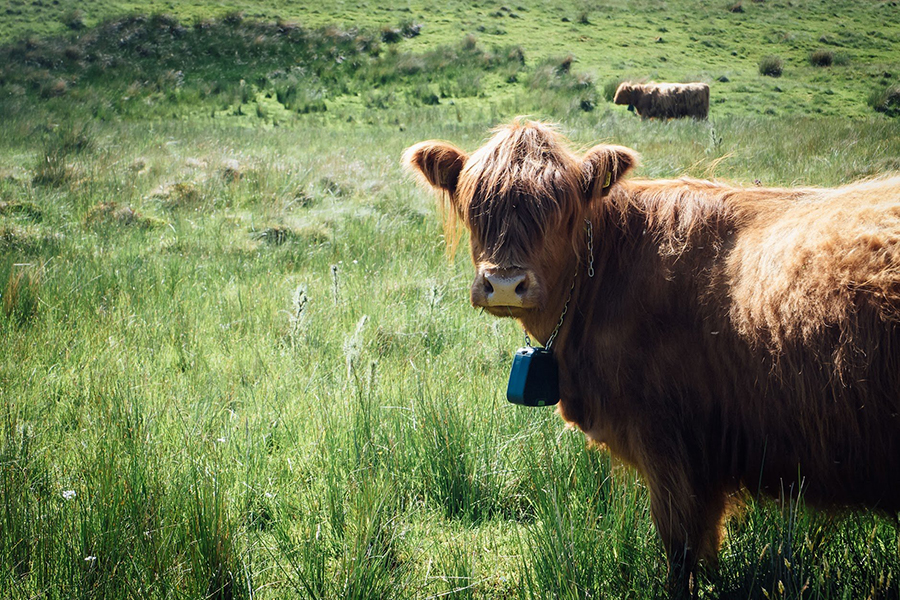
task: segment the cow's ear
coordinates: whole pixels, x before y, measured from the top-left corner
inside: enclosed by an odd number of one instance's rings
[[[453,196],[456,191],[460,173],[467,159],[467,155],[461,150],[446,142],[432,140],[419,143],[407,149],[404,153],[402,160],[403,165],[408,169],[418,174],[430,185],[437,190],[446,192]]]
[[[639,155],[629,148],[615,145],[597,145],[589,150],[582,161],[582,179],[585,195],[588,200],[599,198],[606,195],[609,191],[627,172],[636,167],[639,161]]]

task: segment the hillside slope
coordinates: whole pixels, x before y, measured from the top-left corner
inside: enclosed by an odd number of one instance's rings
[[[723,3],[694,0],[652,0],[596,2],[544,2],[521,0],[514,4],[420,0],[413,2],[342,2],[329,9],[313,3],[259,3],[250,1],[220,5],[212,15],[209,7],[193,2],[114,2],[60,0],[55,4],[12,0],[0,25],[0,40],[10,43],[33,31],[41,35],[66,33],[76,40],[97,23],[129,13],[169,13],[187,27],[237,11],[248,19],[297,24],[310,29],[334,26],[344,29],[357,28],[371,32],[376,38],[408,26],[421,26],[418,36],[397,41],[401,52],[419,53],[454,44],[471,34],[482,47],[521,46],[529,69],[551,59],[558,63],[571,54],[576,71],[599,88],[624,79],[681,81],[700,80],[712,85],[713,115],[798,115],[871,116],[879,93],[896,84],[900,74],[900,12],[894,2],[862,2],[773,0]],[[496,101],[519,93],[502,79],[487,79],[476,95]],[[783,67],[780,77],[761,76],[758,63],[768,55],[781,59]],[[812,64],[814,52],[820,65]]]

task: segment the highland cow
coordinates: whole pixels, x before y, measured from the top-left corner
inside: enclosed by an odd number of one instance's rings
[[[688,83],[684,84],[668,83],[656,83],[640,84],[625,82],[619,85],[614,96],[614,103],[618,105],[627,105],[643,118],[658,118],[662,119],[690,117],[697,119],[706,119],[709,111],[709,86],[704,83]]]
[[[701,561],[715,561],[724,513],[739,492],[775,496],[785,489],[802,489],[808,505],[827,507],[867,507],[890,513],[900,510],[900,272],[900,174],[834,188],[744,188],[702,180],[625,180],[625,175],[639,162],[636,152],[624,147],[598,144],[581,157],[567,149],[564,139],[546,124],[519,120],[498,129],[488,143],[470,155],[446,142],[426,141],[407,149],[403,161],[449,202],[449,214],[468,228],[475,273],[470,302],[497,317],[515,317],[532,337],[545,344],[555,335],[552,351],[559,365],[559,414],[641,473],[649,489],[652,515],[669,560],[670,586],[685,592]]]

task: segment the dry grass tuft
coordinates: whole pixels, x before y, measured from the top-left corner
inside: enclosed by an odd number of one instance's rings
[[[208,163],[202,159],[192,158],[187,158],[185,161],[185,165],[190,168],[195,169],[205,169],[208,167]]]
[[[77,170],[74,164],[68,162],[66,153],[57,152],[48,152],[36,166],[32,179],[32,183],[39,185],[44,185],[52,187],[57,187],[74,181],[77,177]]]
[[[147,160],[142,157],[137,157],[128,165],[127,169],[131,174],[141,176],[147,174],[150,170],[150,166]]]
[[[13,268],[10,272],[2,298],[3,312],[7,319],[23,324],[33,321],[38,314],[40,305],[39,297],[41,281],[41,270],[32,265],[22,265]]]
[[[239,181],[245,176],[245,171],[237,160],[233,159],[229,159],[222,162],[219,172],[222,178],[229,183],[234,183]]]
[[[152,192],[149,197],[154,200],[160,203],[167,209],[188,208],[194,207],[201,202],[202,196],[199,190],[194,183],[185,181],[162,185]]]
[[[159,220],[143,215],[129,206],[120,206],[113,201],[99,203],[89,210],[84,219],[84,224],[88,227],[113,225],[130,227],[149,228],[161,224]]]

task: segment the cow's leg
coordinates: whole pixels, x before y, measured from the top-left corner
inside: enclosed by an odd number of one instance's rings
[[[673,597],[685,598],[697,595],[697,578],[701,559],[709,566],[714,566],[720,541],[721,523],[726,503],[726,494],[714,485],[692,485],[687,476],[679,477],[672,471],[648,478],[651,497],[651,513],[664,547],[669,565],[668,580],[669,590]]]

